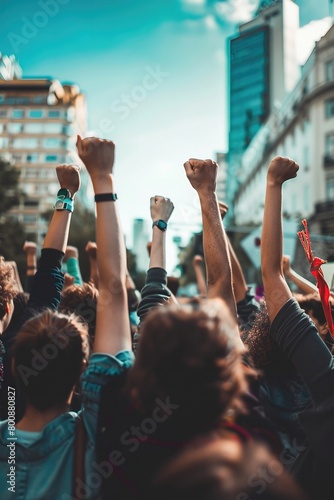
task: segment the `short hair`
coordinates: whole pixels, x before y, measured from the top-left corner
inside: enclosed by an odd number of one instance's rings
[[[3,256],[0,256],[0,321],[4,317],[7,311],[6,308],[7,306],[19,292],[17,285],[15,281],[13,269],[11,265],[5,261]]]
[[[54,407],[65,404],[82,371],[83,362],[87,361],[89,354],[88,329],[76,315],[69,316],[49,310],[45,311],[24,323],[16,339],[12,352],[14,360],[14,374],[17,380],[20,391],[25,400],[35,408],[41,411]]]
[[[243,350],[236,341],[238,329],[224,302],[218,299],[201,301],[197,299],[181,307],[173,306],[162,307],[149,312],[141,326],[137,356],[133,367],[129,373],[129,390],[134,389],[139,404],[144,411],[151,411],[156,398],[169,396],[173,403],[179,403],[187,413],[191,412],[194,419],[201,425],[210,426],[238,401],[247,389],[246,377],[242,363]]]
[[[72,285],[64,289],[61,296],[61,300],[59,308],[59,311],[65,314],[71,314],[73,313],[82,319],[88,325],[90,338],[94,340],[96,321],[96,309],[98,294],[98,290],[92,282],[91,282],[80,285]]]

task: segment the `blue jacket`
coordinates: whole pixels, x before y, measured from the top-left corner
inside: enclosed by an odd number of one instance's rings
[[[24,443],[23,434],[29,434],[18,431],[17,436],[10,436],[8,428],[8,420],[0,422],[0,470],[1,500],[72,500],[73,476],[73,453],[75,434],[75,426],[78,415],[72,411],[61,415],[45,426],[41,433],[36,433],[36,439],[30,444]],[[87,443],[85,459],[85,484],[76,483],[77,498],[98,499],[103,477],[113,472],[113,465],[110,461],[98,464],[95,455],[96,430],[101,389],[110,376],[116,375],[132,365],[134,357],[132,352],[122,350],[115,357],[107,354],[94,353],[91,357],[86,370],[82,377],[83,401],[82,409],[79,413],[82,418],[87,434]],[[15,473],[10,477],[11,466],[9,462],[14,458]],[[10,478],[14,481],[14,491],[9,489],[11,487]]]

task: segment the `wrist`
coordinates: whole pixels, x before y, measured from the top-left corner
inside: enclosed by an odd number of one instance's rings
[[[283,183],[281,181],[273,179],[269,177],[267,177],[267,187],[270,188],[276,188],[281,189]]]
[[[111,185],[112,187],[114,181],[113,174],[109,173],[99,173],[91,177],[91,179],[94,189],[103,190],[105,190],[101,192],[109,192],[109,189]]]

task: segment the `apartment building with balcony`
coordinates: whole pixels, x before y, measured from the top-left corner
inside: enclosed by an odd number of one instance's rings
[[[77,85],[67,84],[62,84],[57,80],[50,78],[17,78],[13,79],[0,79],[0,157],[13,163],[20,171],[20,187],[24,195],[21,200],[20,205],[12,211],[12,215],[24,224],[27,232],[40,244],[47,229],[47,223],[40,215],[52,208],[59,185],[56,177],[55,166],[60,163],[69,163],[77,161],[75,150],[76,134],[84,135],[86,130],[86,111],[85,98]],[[82,202],[86,199],[85,192],[89,183],[87,172],[82,171]]]

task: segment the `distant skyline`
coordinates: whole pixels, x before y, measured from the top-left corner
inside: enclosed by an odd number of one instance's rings
[[[40,0],[36,1],[14,0],[1,0],[1,17],[0,52],[7,55],[15,54],[23,69],[23,77],[50,76],[64,82],[76,82],[87,97],[88,131],[113,139],[117,147],[115,174],[117,181],[122,219],[128,242],[132,241],[132,219],[139,217],[149,220],[149,197],[158,194],[170,197],[176,206],[171,222],[172,234],[184,235],[199,226],[199,212],[196,197],[185,176],[182,165],[190,157],[215,157],[215,152],[227,150],[227,58],[226,39],[236,32],[236,25],[251,19],[258,5],[258,0],[108,0]],[[329,1],[325,1],[299,0],[301,30],[299,46],[309,52],[315,39],[319,38],[329,24]],[[311,40],[310,48],[305,44]]]

